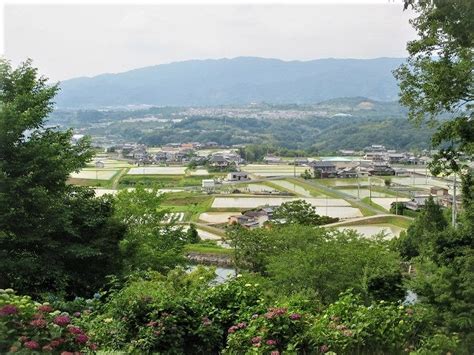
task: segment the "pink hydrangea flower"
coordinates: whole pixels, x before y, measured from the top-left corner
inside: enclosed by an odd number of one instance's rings
[[[237,326],[239,329],[243,329],[247,327],[247,326],[246,322],[240,322],[242,323],[238,323]]]
[[[85,344],[89,339],[90,338],[86,335],[84,334],[80,334],[75,337],[75,341],[80,344]]]
[[[280,355],[280,352],[277,350],[275,350],[271,352],[271,355]]]
[[[53,311],[53,308],[49,305],[42,305],[38,307],[38,309],[39,311],[44,313],[48,313]]]
[[[253,344],[260,343],[262,339],[262,337],[258,336],[254,337],[253,337],[251,341]]]
[[[70,326],[69,328],[68,326],[68,331],[73,334],[83,334],[84,332],[81,328],[74,326]]]
[[[18,308],[14,305],[8,304],[0,308],[0,316],[6,316],[16,314],[18,313]]]
[[[288,317],[292,320],[300,320],[302,316],[301,315],[297,313],[294,313],[292,314]]]
[[[66,326],[70,323],[70,319],[69,316],[63,315],[65,316],[62,315],[55,317],[53,321],[56,324],[60,326]]]
[[[47,326],[47,322],[44,319],[40,318],[38,319],[36,319],[30,322],[30,325],[36,328],[43,328]]]
[[[270,346],[273,346],[277,344],[277,341],[273,339],[270,339],[266,341],[266,344]]]
[[[228,329],[228,333],[233,333],[237,330],[240,329],[236,326],[232,326]]]
[[[320,350],[321,353],[325,353],[329,351],[329,347],[326,345],[322,345],[319,350]]]
[[[24,346],[27,348],[31,350],[39,349],[40,345],[35,341],[31,340],[26,342],[25,341]]]

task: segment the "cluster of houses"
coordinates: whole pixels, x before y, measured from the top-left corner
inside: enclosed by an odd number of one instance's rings
[[[166,164],[188,164],[193,162],[198,165],[208,165],[214,167],[224,168],[242,163],[243,161],[239,155],[233,151],[213,153],[209,155],[201,156],[197,154],[198,149],[218,148],[218,144],[214,142],[210,142],[203,144],[195,142],[189,143],[172,143],[162,146],[160,150],[156,152],[152,152],[148,151],[147,146],[140,144],[125,144],[113,146],[113,150],[120,152],[120,157],[129,161],[134,164],[141,165]]]
[[[409,201],[403,203],[406,208],[411,210],[416,211],[420,210],[425,204],[427,200],[431,197],[433,197],[434,201],[440,205],[447,208],[451,208],[455,204],[458,211],[462,206],[462,196],[458,195],[454,199],[454,196],[450,194],[448,189],[443,187],[431,187],[429,194],[420,194],[416,195]]]
[[[237,224],[245,228],[250,229],[254,229],[264,227],[265,223],[272,220],[274,211],[277,206],[265,206],[252,210],[246,211],[241,214],[233,215],[228,218],[228,225],[235,225]]]
[[[364,160],[369,160],[375,162],[386,164],[398,164],[419,165],[423,165],[427,163],[430,159],[429,155],[434,152],[423,151],[421,156],[416,156],[415,154],[408,152],[397,152],[396,150],[386,149],[386,147],[382,145],[372,145],[364,148],[362,151],[348,150],[340,150],[339,153],[344,156],[363,156]]]

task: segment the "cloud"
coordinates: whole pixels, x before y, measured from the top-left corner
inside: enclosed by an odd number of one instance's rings
[[[118,72],[144,66],[183,60],[245,56],[273,57],[288,60],[305,60],[329,57],[371,58],[385,56],[406,56],[405,43],[416,35],[407,22],[410,14],[392,5],[184,5],[21,5],[7,5],[5,9],[5,54],[15,64],[28,57],[32,57],[40,70],[55,80],[87,75],[95,75],[106,72]]]

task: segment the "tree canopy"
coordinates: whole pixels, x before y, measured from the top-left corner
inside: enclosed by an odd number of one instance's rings
[[[82,140],[75,144],[71,143],[72,131],[63,132],[46,126],[45,119],[53,107],[53,99],[59,88],[55,85],[49,85],[46,78],[39,76],[36,69],[31,66],[31,61],[27,61],[15,69],[4,59],[0,63],[0,270],[0,288],[13,287],[24,292],[35,294],[52,291],[74,295],[94,292],[103,285],[105,276],[118,268],[118,241],[123,237],[124,227],[112,219],[114,203],[108,198],[95,199],[93,191],[85,188],[71,186],[66,183],[70,173],[83,167],[93,155],[88,140]]]

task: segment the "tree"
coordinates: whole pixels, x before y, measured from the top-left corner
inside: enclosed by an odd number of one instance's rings
[[[390,300],[399,300],[405,295],[402,286],[399,254],[388,249],[388,242],[381,239],[365,239],[353,231],[333,231],[306,225],[294,224],[292,225],[276,226],[271,229],[246,230],[238,227],[229,236],[232,245],[236,247],[236,260],[239,267],[268,276],[270,280],[269,285],[276,294],[289,295],[302,292],[308,295],[314,295],[326,304],[338,299],[339,293],[351,288],[362,295],[368,300],[372,298]]]
[[[401,255],[407,260],[417,256],[424,252],[430,252],[433,248],[433,243],[435,239],[435,235],[446,229],[448,224],[440,206],[430,197],[426,202],[416,219],[409,227],[407,231],[396,240]]]
[[[273,213],[273,217],[278,223],[310,225],[320,225],[332,223],[336,222],[340,219],[327,216],[321,216],[316,213],[316,208],[309,203],[304,200],[299,199],[294,201],[286,202],[277,207]]]
[[[306,180],[309,179],[311,179],[313,177],[311,173],[311,170],[307,169],[305,169],[305,170],[301,175],[302,178]]]
[[[168,210],[159,209],[164,197],[156,188],[148,188],[138,185],[133,191],[123,190],[116,195],[116,208],[115,215],[116,219],[127,226],[127,232],[120,245],[123,259],[125,273],[144,271],[149,269],[165,273],[176,266],[185,264],[186,260],[183,254],[183,247],[187,239],[186,233],[178,226],[170,215]]]
[[[400,102],[409,109],[409,118],[416,123],[427,121],[438,127],[432,138],[433,146],[442,148],[431,166],[434,173],[445,171],[460,172],[462,167],[459,162],[459,158],[462,153],[470,155],[474,154],[473,86],[474,64],[473,58],[474,30],[474,3],[469,0],[453,0],[449,1],[439,0],[429,1],[416,1],[412,6],[418,16],[410,21],[418,33],[418,38],[406,44],[409,55],[408,62],[394,72],[400,84]],[[441,117],[441,121],[436,120]]]
[[[462,162],[462,155],[472,157],[474,153],[473,77],[474,73],[474,2],[470,0],[456,0],[446,1],[440,0],[415,2],[406,0],[405,8],[410,3],[418,16],[411,21],[418,34],[418,38],[408,43],[407,47],[409,54],[408,63],[400,67],[395,73],[401,88],[400,102],[409,109],[409,118],[416,122],[428,122],[437,127],[432,139],[432,145],[440,149],[430,168],[435,175],[441,172],[457,174],[461,176],[463,195],[463,208],[457,227],[429,233],[422,242],[426,251],[414,260],[417,272],[412,280],[411,286],[417,293],[421,301],[433,308],[437,325],[446,332],[458,332],[462,341],[464,353],[474,353],[474,317],[473,256],[474,214],[472,170]]]
[[[45,119],[53,107],[53,98],[58,89],[57,85],[48,85],[46,78],[38,76],[37,70],[31,66],[31,61],[27,61],[14,70],[7,61],[1,60],[0,65],[0,271],[0,288],[11,287],[23,292],[35,295],[46,292],[64,292],[68,295],[89,294],[103,286],[105,276],[118,268],[118,243],[123,235],[123,227],[112,219],[113,203],[107,198],[96,199],[90,189],[70,186],[66,182],[71,172],[80,170],[93,155],[88,140],[81,140],[76,145],[71,144],[72,131],[62,132],[52,128],[45,128]]]
[[[187,243],[196,244],[194,243],[199,243],[201,240],[201,238],[200,238],[197,230],[195,224],[191,223],[186,233],[186,239]]]

